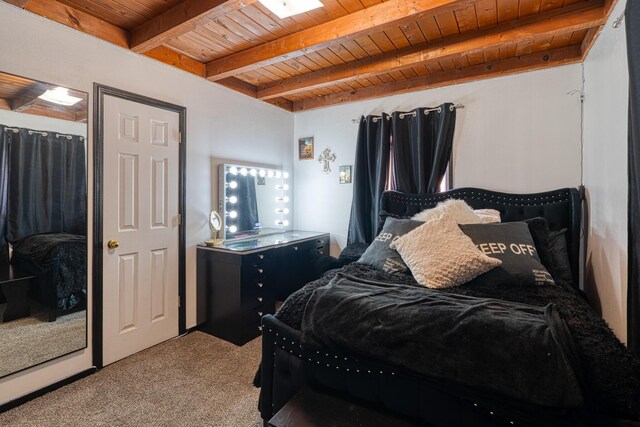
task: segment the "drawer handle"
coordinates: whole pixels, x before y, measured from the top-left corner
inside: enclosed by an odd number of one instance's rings
[[[258,272],[262,274],[264,271],[263,269],[259,268],[258,267]]]
[[[263,283],[257,283],[258,287],[261,288],[264,286]]]
[[[264,259],[264,255],[263,254],[259,254],[258,257],[260,259]]]
[[[263,301],[263,297],[257,297],[258,301],[261,302]]]
[[[257,327],[259,331],[262,331],[262,326],[259,326]]]
[[[258,311],[258,315],[261,316],[263,316],[263,312],[262,311]]]
[[[294,246],[293,249],[296,251],[298,251],[298,246]]]

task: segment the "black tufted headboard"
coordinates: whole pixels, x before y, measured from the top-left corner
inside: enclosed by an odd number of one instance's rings
[[[580,231],[581,220],[580,197],[576,188],[566,188],[548,192],[531,194],[514,194],[498,192],[475,188],[460,188],[445,192],[425,195],[409,194],[392,191],[383,192],[381,203],[381,222],[378,228],[379,232],[387,214],[396,215],[402,217],[409,217],[425,209],[432,208],[439,202],[450,198],[463,199],[474,209],[489,208],[499,210],[503,222],[512,222],[537,217],[543,217],[547,219],[551,230],[567,229],[566,237],[569,256],[575,287],[579,287]]]

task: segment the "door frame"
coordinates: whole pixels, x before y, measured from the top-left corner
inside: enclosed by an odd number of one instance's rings
[[[180,138],[179,147],[179,170],[178,174],[179,188],[178,202],[181,219],[179,227],[179,245],[178,286],[179,298],[178,335],[186,333],[186,281],[185,277],[186,269],[186,223],[185,218],[186,196],[186,107],[181,106],[94,82],[93,117],[94,182],[93,191],[93,284],[92,342],[93,363],[96,368],[103,368],[103,220],[104,196],[103,192],[104,144],[104,99],[106,95],[178,113]]]

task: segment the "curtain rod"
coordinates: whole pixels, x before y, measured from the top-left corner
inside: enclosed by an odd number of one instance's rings
[[[30,135],[35,133],[43,136],[47,136],[48,134],[47,132],[31,130],[28,130],[28,134]],[[11,131],[15,133],[17,133],[21,130],[18,128],[5,127],[5,131]]]
[[[69,140],[73,139],[73,135],[71,135],[55,133],[56,138],[65,138]],[[36,133],[34,134],[39,134],[43,136],[48,136],[48,133],[43,131],[27,130],[30,135]],[[20,129],[19,128],[5,127],[5,131],[11,131],[15,133],[18,133]],[[82,140],[85,138],[81,137],[79,138]]]
[[[424,110],[426,115],[427,114],[432,111],[436,111],[441,112],[441,107],[436,107],[434,108],[428,108]],[[465,105],[460,103],[454,105],[450,107],[451,111],[455,109],[464,109]],[[411,113],[402,113],[399,115],[401,119],[405,117],[407,115],[411,115],[415,117],[415,111]],[[351,120],[355,125],[355,123],[359,123],[361,119],[359,118],[355,118]],[[381,116],[380,115],[371,116],[373,117],[374,124]]]

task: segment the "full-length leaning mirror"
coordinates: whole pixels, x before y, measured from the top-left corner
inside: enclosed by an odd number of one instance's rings
[[[87,142],[87,93],[22,77],[0,72],[0,378],[86,347],[87,341]]]
[[[228,164],[220,164],[219,169],[219,208],[224,224],[224,239],[237,239],[260,235],[272,234],[281,232],[289,227],[289,211],[290,199],[289,195],[288,172],[282,170],[259,167]]]

